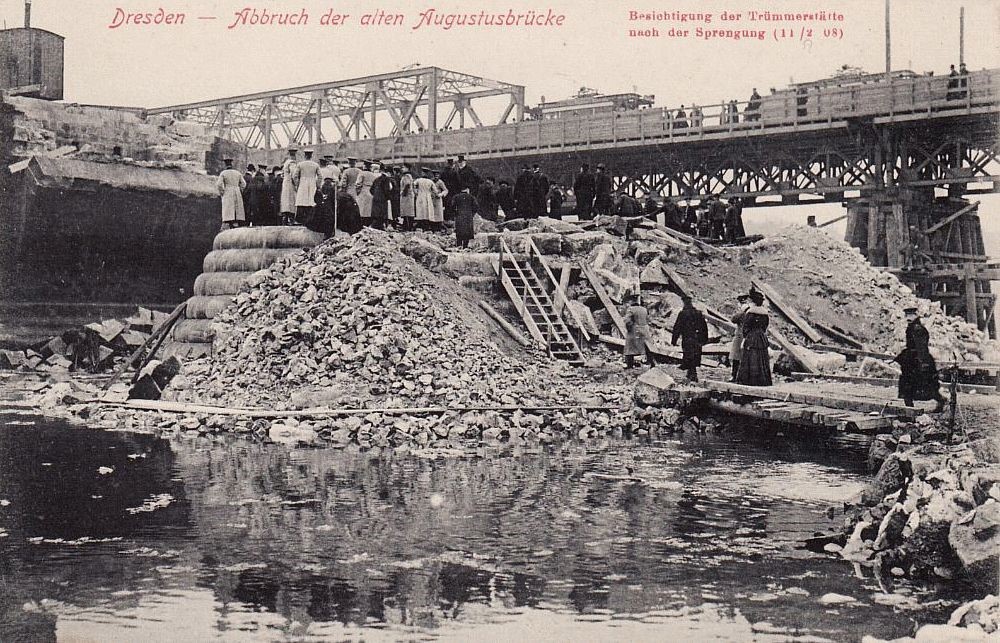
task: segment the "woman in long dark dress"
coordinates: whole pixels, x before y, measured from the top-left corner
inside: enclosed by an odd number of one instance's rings
[[[768,350],[767,328],[769,323],[769,312],[764,306],[764,298],[762,294],[754,289],[749,296],[752,303],[748,308],[743,316],[741,327],[743,335],[742,353],[739,369],[736,380],[738,384],[753,386],[772,386],[772,381]]]

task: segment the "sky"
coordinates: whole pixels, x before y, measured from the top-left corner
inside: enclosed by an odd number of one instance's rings
[[[657,105],[708,104],[731,98],[744,99],[755,86],[762,89],[828,76],[843,63],[875,72],[884,70],[884,4],[878,0],[789,0],[698,2],[691,0],[549,0],[414,0],[85,0],[33,0],[33,25],[66,36],[66,99],[73,102],[151,107],[393,71],[411,64],[434,65],[527,86],[528,103],[565,98],[584,85],[609,93],[634,90],[656,96]],[[966,59],[971,69],[1000,66],[1000,0],[892,0],[892,67],[944,73],[958,58],[960,4],[966,9]],[[566,15],[563,27],[523,29],[469,28],[464,30],[410,29],[418,14],[431,6],[440,12],[552,10]],[[793,12],[823,9],[843,14],[843,21],[823,23],[843,30],[842,38],[824,37],[823,24],[815,23],[811,41],[795,38],[776,43],[769,33],[779,23],[727,23],[719,20],[722,10],[744,13],[754,8]],[[246,27],[228,30],[235,11],[247,6],[279,11],[308,10],[312,23],[304,27]],[[129,13],[164,10],[188,14],[184,25],[109,27],[119,6]],[[712,23],[629,22],[629,11],[712,12]],[[694,27],[767,29],[768,40],[704,40],[694,37]],[[360,27],[359,16],[379,9],[406,14],[407,20],[403,27]],[[23,0],[0,0],[0,19],[12,27],[23,23]],[[349,25],[320,27],[318,18],[329,9],[352,15]],[[659,38],[628,38],[629,27],[657,27]],[[687,39],[665,36],[671,26],[689,29]],[[210,21],[195,19],[201,15],[218,17]]]
[[[707,105],[732,98],[745,99],[755,86],[761,90],[826,77],[845,64],[877,72],[885,69],[884,4],[878,0],[729,0],[725,2],[685,0],[410,0],[33,0],[32,25],[66,36],[65,100],[73,102],[153,107],[394,71],[413,64],[432,65],[524,85],[528,104],[565,98],[584,85],[608,93],[631,91],[656,95],[656,106]],[[959,59],[959,6],[965,6],[965,58],[971,70],[1000,66],[1000,0],[891,0],[892,68],[943,74]],[[484,27],[460,29],[411,28],[419,13],[431,7],[440,12],[550,11],[566,15],[562,27],[502,29]],[[310,25],[226,28],[243,7],[292,12],[309,11]],[[156,12],[158,8],[187,14],[185,24],[169,26],[125,26],[109,30],[119,6],[128,13]],[[749,10],[839,13],[843,20],[798,24],[747,21]],[[980,198],[988,251],[1000,256],[1000,194]],[[711,22],[629,21],[629,12],[711,13]],[[766,30],[766,40],[699,39],[695,28]],[[402,27],[361,27],[360,16],[379,10],[406,15]],[[0,20],[12,27],[23,24],[23,0],[0,0]],[[758,223],[805,217],[801,208],[759,208]],[[811,36],[774,40],[774,29],[786,26],[813,28]],[[318,18],[329,10],[352,16],[344,26],[320,26]],[[660,37],[631,38],[627,29],[658,28]],[[820,220],[840,213],[840,206],[817,206]],[[740,22],[721,20],[723,11],[742,13]],[[670,37],[670,27],[689,30],[688,37]],[[215,16],[216,20],[198,20],[197,16]]]

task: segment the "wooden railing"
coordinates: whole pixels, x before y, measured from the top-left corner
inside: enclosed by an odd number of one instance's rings
[[[746,135],[778,128],[818,128],[851,118],[864,117],[916,118],[969,113],[974,109],[1000,107],[1000,69],[970,72],[964,77],[965,87],[949,88],[949,76],[921,76],[837,87],[811,88],[801,95],[787,90],[761,97],[759,109],[748,109],[748,101],[736,101],[737,118],[727,117],[730,103],[701,106],[693,116],[691,105],[685,108],[685,118],[678,118],[678,107],[641,110],[536,121],[525,121],[495,126],[348,142],[332,145],[341,154],[383,159],[436,158],[460,152],[469,156],[516,152],[553,151],[563,148],[640,141],[665,142]]]

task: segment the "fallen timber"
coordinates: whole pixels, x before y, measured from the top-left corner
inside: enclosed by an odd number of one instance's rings
[[[832,410],[851,411],[867,414],[872,413],[882,416],[893,416],[903,418],[914,418],[924,413],[920,408],[908,407],[895,401],[884,401],[873,398],[851,395],[836,395],[818,394],[811,391],[796,389],[795,384],[784,383],[769,387],[756,387],[715,380],[706,380],[699,385],[716,394],[771,400],[787,403],[793,403],[826,408]]]
[[[894,388],[898,385],[898,379],[828,374],[792,373],[788,376],[795,381],[822,380],[861,384],[877,387]],[[990,395],[1000,394],[1000,387],[992,385],[978,384],[956,383],[957,392]],[[942,388],[947,388],[949,385],[947,381],[942,381]]]

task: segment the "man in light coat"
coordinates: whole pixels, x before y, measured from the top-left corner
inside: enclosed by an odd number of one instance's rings
[[[296,165],[293,175],[296,186],[296,223],[304,224],[311,218],[313,209],[315,205],[315,196],[320,184],[319,171],[319,165],[312,158],[313,150],[305,150],[305,159]]]
[[[361,170],[356,167],[357,159],[348,157],[348,167],[343,170],[341,174],[341,187],[349,195],[356,200],[358,196],[358,188]]]
[[[242,191],[246,188],[246,182],[241,173],[233,167],[233,159],[228,158],[223,160],[226,166],[217,179],[217,186],[222,202],[222,229],[231,228],[245,225],[246,219],[242,195]]]
[[[280,203],[280,214],[284,224],[290,224],[294,218],[296,211],[296,185],[294,177],[294,171],[297,164],[297,148],[288,148],[288,156],[282,166],[282,187]]]

